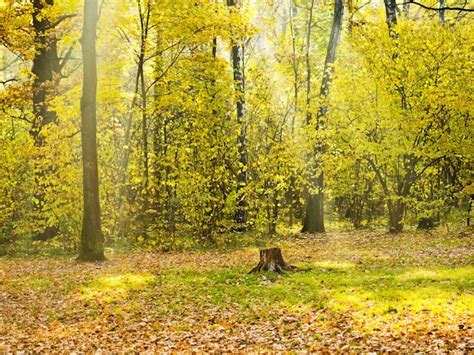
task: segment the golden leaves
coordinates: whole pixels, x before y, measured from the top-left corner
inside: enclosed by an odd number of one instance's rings
[[[209,351],[225,349],[229,351],[299,350],[337,352],[343,349],[365,352],[376,351],[446,351],[450,349],[467,350],[472,332],[472,281],[468,278],[473,269],[469,261],[472,256],[471,235],[408,233],[399,235],[396,239],[389,235],[372,232],[332,233],[320,238],[308,236],[292,239],[273,240],[283,248],[289,260],[307,266],[307,271],[284,276],[246,275],[258,256],[255,248],[228,252],[132,253],[113,256],[103,264],[79,264],[69,259],[3,259],[0,277],[0,342],[2,349],[34,351],[158,351]]]

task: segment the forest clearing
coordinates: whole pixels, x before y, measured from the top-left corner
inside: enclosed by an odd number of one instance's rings
[[[474,230],[472,225],[474,197],[474,6],[466,0],[0,0],[0,354],[19,353],[239,352],[400,353],[474,353]]]
[[[79,351],[205,351],[231,352],[304,350],[330,352],[441,352],[468,353],[473,351],[474,287],[474,247],[473,234],[464,233],[406,233],[396,236],[374,232],[329,233],[323,236],[307,235],[303,238],[284,238],[267,242],[281,247],[287,260],[301,267],[300,271],[283,274],[247,274],[258,259],[258,249],[253,247],[226,251],[151,253],[142,252],[112,255],[103,263],[81,264],[69,258],[23,259],[3,259],[0,277],[0,296],[4,306],[0,309],[0,349],[13,351],[20,350],[31,352]]]

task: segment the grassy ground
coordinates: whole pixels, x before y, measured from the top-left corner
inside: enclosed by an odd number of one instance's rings
[[[30,259],[0,259],[0,350],[60,351],[79,350],[204,350],[233,351],[306,349],[339,352],[393,351],[397,352],[474,351],[474,237],[472,233],[440,234],[408,233],[396,236],[372,232],[366,233],[340,233],[275,240],[270,244],[280,246],[287,261],[300,267],[301,271],[278,276],[268,274],[252,275],[246,274],[258,261],[258,249],[249,248],[226,252],[134,253],[109,256],[109,260],[101,264],[79,264],[68,258]]]

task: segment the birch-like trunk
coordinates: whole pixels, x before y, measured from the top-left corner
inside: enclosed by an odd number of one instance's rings
[[[237,97],[236,107],[237,113],[237,121],[240,127],[240,131],[238,139],[239,169],[237,179],[237,203],[235,215],[235,221],[239,230],[245,230],[247,222],[247,208],[248,204],[246,198],[245,190],[248,182],[248,164],[247,141],[247,127],[245,97],[245,85],[243,69],[243,64],[244,56],[243,52],[244,48],[239,39],[233,39],[231,54],[231,58],[233,70],[233,75],[235,90]],[[227,0],[227,5],[233,7],[238,6],[237,0]]]

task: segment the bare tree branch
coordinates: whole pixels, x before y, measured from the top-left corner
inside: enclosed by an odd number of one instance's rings
[[[68,14],[66,15],[60,16],[56,21],[47,26],[47,29],[52,29],[59,25],[62,22],[67,19],[72,18],[78,15],[76,14]]]
[[[421,3],[415,1],[409,0],[411,1],[406,1],[402,3],[402,5],[413,4],[421,7],[428,10],[440,11],[449,10],[464,12],[474,12],[474,8],[456,7],[438,7],[438,8],[425,5]]]
[[[17,79],[13,78],[9,79],[8,79],[4,81],[0,81],[0,85],[1,84],[5,85],[10,82],[18,81]]]
[[[70,58],[75,45],[75,43],[73,43],[68,49],[66,53],[62,58],[62,59],[59,65],[61,71],[67,62]]]
[[[169,70],[176,62],[182,53],[186,48],[186,46],[183,46],[176,56],[173,59],[166,69],[163,71],[161,75],[160,75],[147,87],[146,92],[147,92],[159,81],[166,75]]]

